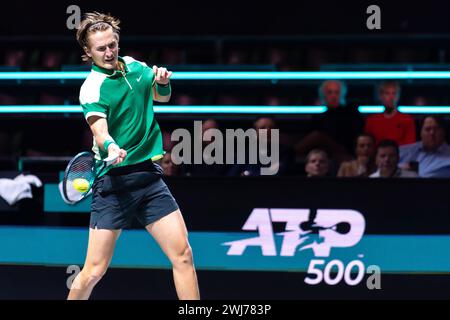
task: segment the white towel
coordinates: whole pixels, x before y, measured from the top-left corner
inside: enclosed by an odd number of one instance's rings
[[[14,179],[6,179],[4,178],[0,179],[0,197],[6,200],[9,205],[13,205],[19,201],[25,198],[32,198],[31,185],[38,187],[42,186],[41,180],[37,177],[33,175],[25,175],[21,174]]]

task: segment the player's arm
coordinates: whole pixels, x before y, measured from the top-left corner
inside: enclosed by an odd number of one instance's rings
[[[167,70],[167,69],[162,67],[158,67],[154,65],[153,67],[153,71],[155,75],[155,84],[152,89],[153,91],[153,100],[159,102],[169,102],[171,95],[171,90],[170,79],[172,72]]]
[[[119,147],[112,137],[109,135],[108,128],[107,120],[99,116],[91,116],[87,120],[96,142],[99,147],[103,150],[108,152],[108,156],[118,155],[118,158],[114,164],[117,164],[123,161],[127,155],[127,152]]]

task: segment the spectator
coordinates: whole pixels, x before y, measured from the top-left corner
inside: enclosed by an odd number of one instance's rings
[[[291,67],[288,64],[289,58],[287,54],[286,50],[282,50],[277,48],[271,48],[267,53],[267,60],[269,64],[275,66],[276,70],[283,71],[290,71]]]
[[[260,100],[262,105],[267,106],[283,106],[292,104],[289,98],[285,96],[281,97],[277,95],[270,95],[264,97]]]
[[[4,66],[15,67],[23,67],[25,63],[26,53],[25,55],[25,50],[18,49],[14,49],[6,52],[4,63]]]
[[[354,141],[363,128],[363,121],[359,113],[355,107],[346,106],[346,100],[345,100],[347,89],[344,83],[340,81],[328,80],[323,83],[319,88],[319,96],[321,103],[327,107],[327,111],[323,114],[317,116],[318,120],[314,125],[316,130],[310,133],[297,144],[296,149],[298,155],[303,156],[311,150],[317,148],[323,149],[332,154],[336,161],[340,163],[344,160],[350,160]]]
[[[171,151],[173,147],[176,143],[176,141],[172,141],[171,138],[172,133],[169,131],[165,130],[161,130],[162,136],[163,145],[163,149],[166,151]]]
[[[242,101],[238,98],[234,96],[226,95],[222,95],[218,97],[217,105],[240,105]]]
[[[161,161],[161,166],[163,170],[165,176],[177,176],[179,175],[180,167],[173,162],[171,157],[171,153],[167,151]]]
[[[450,177],[450,147],[445,141],[445,133],[444,124],[441,119],[434,116],[428,116],[424,118],[421,128],[421,141],[400,147],[400,166],[407,169],[418,169],[418,173],[420,177],[431,177],[442,178]]]
[[[423,96],[415,96],[412,103],[413,106],[425,106],[429,104],[429,103],[427,98]]]
[[[378,169],[376,172],[370,175],[371,178],[375,178],[408,177],[417,177],[417,174],[415,172],[403,169],[398,167],[399,159],[399,149],[398,145],[395,141],[391,140],[382,140],[379,144],[377,149],[376,162]]]
[[[375,141],[373,137],[367,134],[360,134],[357,139],[355,148],[356,158],[355,160],[343,162],[340,167],[337,176],[340,177],[367,177],[375,171],[376,171],[375,158]]]
[[[176,96],[175,100],[175,104],[178,105],[195,105],[196,103],[195,99],[191,96],[186,94],[180,94]]]
[[[237,49],[234,49],[230,51],[227,57],[227,64],[230,65],[237,65],[246,64],[246,56],[243,51],[241,51]]]
[[[306,159],[305,170],[307,177],[324,177],[328,175],[330,170],[330,160],[328,154],[324,150],[318,149],[313,149],[307,154]]]
[[[56,51],[48,51],[44,53],[42,58],[41,67],[46,70],[60,70],[61,64],[62,64],[63,56],[62,52]]]
[[[294,153],[292,149],[288,146],[284,144],[280,143],[279,146],[279,155],[278,162],[272,163],[271,164],[273,171],[277,171],[275,175],[283,175],[289,173],[292,168],[292,166],[294,159]],[[261,176],[261,168],[266,166],[259,163],[253,164],[245,163],[247,164],[235,164],[229,171],[228,175],[233,176]],[[278,128],[273,118],[267,117],[259,117],[254,123],[255,130],[256,128],[258,140],[260,137],[260,133],[263,129],[267,130],[267,146],[270,148],[267,151],[267,155],[271,154],[270,145],[271,147],[271,130],[278,129]],[[258,152],[262,152],[261,151],[258,146]]]
[[[383,140],[392,140],[396,141],[398,145],[410,144],[416,142],[416,129],[414,119],[409,115],[401,113],[397,111],[397,106],[400,96],[400,86],[397,82],[389,81],[385,81],[379,87],[378,92],[379,98],[385,109],[384,113],[380,114],[375,114],[367,117],[365,125],[365,132],[374,136],[377,145]]]
[[[161,61],[165,61],[165,64],[171,66],[184,63],[183,62],[182,53],[180,49],[174,48],[165,48],[162,50],[161,57]]]
[[[281,65],[287,60],[286,53],[286,52],[281,50],[277,48],[270,48],[267,53],[268,57],[267,59],[269,64],[273,65],[278,68]]]
[[[263,105],[272,106],[278,106],[282,105],[281,99],[280,98],[276,96],[270,95],[271,96],[266,96],[263,100]]]
[[[42,105],[62,105],[64,104],[64,100],[63,96],[54,94],[49,92],[43,92],[40,94],[39,103]]]

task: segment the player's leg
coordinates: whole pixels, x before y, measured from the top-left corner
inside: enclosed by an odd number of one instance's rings
[[[199,299],[200,297],[196,273],[194,265],[192,251],[188,239],[187,230],[181,213],[179,209],[146,226],[146,228],[156,241],[172,263],[174,280],[178,298],[184,300],[192,300]]]
[[[120,234],[121,230],[94,229],[90,227],[89,232],[89,240],[86,260],[83,269],[77,276],[73,282],[68,297],[69,300],[75,300],[88,299],[94,287],[105,273],[111,261],[113,254],[116,242]]]

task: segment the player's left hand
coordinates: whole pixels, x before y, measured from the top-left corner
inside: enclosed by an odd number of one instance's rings
[[[155,64],[153,67],[153,71],[155,75],[155,79],[156,83],[163,85],[169,83],[169,80],[172,74],[172,72],[163,67],[157,67]]]

